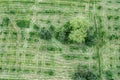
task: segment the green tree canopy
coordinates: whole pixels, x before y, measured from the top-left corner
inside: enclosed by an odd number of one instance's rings
[[[59,32],[57,37],[60,37],[61,40],[61,37],[63,38],[62,41],[70,41],[79,43],[83,42],[87,34],[87,30],[88,30],[90,25],[88,20],[84,17],[79,17],[75,18],[69,21],[62,27],[61,28]],[[61,35],[62,33],[62,36]]]

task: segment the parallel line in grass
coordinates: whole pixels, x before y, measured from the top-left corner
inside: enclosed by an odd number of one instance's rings
[[[12,68],[5,69],[5,68],[1,71],[5,71],[5,70],[9,72],[5,72],[12,75],[13,73],[10,72],[15,72],[17,71],[17,75],[18,74],[25,71],[25,70],[30,71],[34,71],[35,73],[36,69],[39,69],[40,71],[41,67],[40,66],[36,68],[35,66],[35,68],[27,67],[17,67],[17,68],[13,66],[12,67]],[[13,70],[14,71],[12,71],[12,70]]]
[[[60,7],[72,7],[70,6],[77,7],[85,7],[85,4],[83,4],[79,3],[81,4],[76,3],[78,4],[70,3],[61,3],[57,2],[59,3],[47,2],[40,2],[39,5],[42,5],[40,4],[47,6],[45,5],[49,6]]]
[[[15,47],[17,45],[18,47],[17,43],[18,44],[17,42],[13,43],[0,43],[0,44],[11,45],[15,44]],[[35,46],[37,44],[31,43],[28,45]],[[20,42],[22,43],[18,43],[21,45],[24,45],[24,42]],[[42,45],[46,45],[46,43],[42,43]],[[41,44],[40,43],[40,45],[41,45]],[[20,46],[19,45],[19,47],[20,47]],[[38,47],[39,47],[39,46],[38,45]],[[14,50],[13,49],[13,51],[14,51]]]
[[[51,5],[56,4],[54,5],[59,4],[60,5],[69,6],[79,4],[83,3],[81,4],[86,3],[90,2],[88,3],[94,3],[101,2],[101,0],[96,0],[98,1],[94,0],[89,2],[90,1],[81,1],[83,2],[77,1],[78,2],[74,1],[70,2],[71,1],[63,1],[59,0],[61,1],[42,1],[38,3],[41,4],[50,4]]]
[[[73,67],[68,67],[69,65],[68,66],[65,66],[63,67],[63,66],[57,66],[56,67],[52,65],[52,66],[50,65],[50,66],[45,65],[43,68],[42,65],[39,65],[38,67],[31,67],[31,66],[23,66],[24,67],[16,66],[14,67],[14,66],[8,66],[8,67],[5,66],[1,66],[4,67],[2,70],[4,71],[4,70],[7,70],[9,74],[12,74],[12,73],[10,73],[9,71],[13,69],[15,69],[17,71],[17,70],[24,71],[24,70],[31,70],[31,69],[33,70],[36,71],[35,69],[43,69],[43,70],[48,70],[48,69],[57,70],[59,69],[59,70],[66,70],[67,69],[67,70],[76,70]],[[51,67],[50,66],[51,66]],[[8,68],[9,67],[9,68]]]
[[[47,11],[43,12],[45,11],[39,11],[41,12],[37,12],[37,14],[54,14],[52,15],[57,14],[69,14],[78,13],[80,12],[60,12],[62,11],[58,12],[60,11],[56,12],[58,11],[54,12],[45,12]]]
[[[53,11],[48,11],[50,10],[46,11],[38,11],[37,14],[45,14],[43,13],[50,14],[54,14],[52,15],[57,14],[68,14],[79,13],[79,11],[67,12],[63,12],[59,10]],[[20,11],[16,12],[4,11],[2,12],[0,12],[0,13],[11,14],[31,14],[32,16],[33,12],[32,11],[26,12],[22,12]]]
[[[27,79],[17,78],[8,78],[10,77],[6,78],[5,79],[6,76],[2,78],[0,78],[0,80],[25,80]]]
[[[28,3],[27,4],[31,3],[35,3],[35,1],[2,1],[0,0],[0,3],[8,3],[6,4],[11,3],[26,3],[24,4]]]

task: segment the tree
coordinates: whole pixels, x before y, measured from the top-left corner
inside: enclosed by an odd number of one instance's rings
[[[57,34],[57,39],[59,40],[60,38],[60,42],[62,38],[62,41],[69,42],[75,42],[80,43],[84,41],[87,34],[87,30],[89,29],[89,21],[84,17],[80,17],[78,18],[79,17],[75,18],[67,22],[64,26],[60,28]]]

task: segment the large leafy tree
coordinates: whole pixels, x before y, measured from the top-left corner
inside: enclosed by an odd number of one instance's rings
[[[84,41],[87,34],[86,35],[88,28],[89,30],[89,21],[84,17],[79,17],[75,18],[67,22],[64,26],[60,28],[57,34],[57,38],[61,41],[70,42],[75,42],[80,43]]]

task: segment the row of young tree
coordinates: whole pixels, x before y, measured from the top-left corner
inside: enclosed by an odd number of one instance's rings
[[[95,45],[96,44],[98,39],[97,38],[97,37],[101,38],[105,33],[105,30],[104,32],[102,28],[101,30],[101,26],[97,28],[95,28],[92,26],[91,25],[89,20],[84,17],[80,17],[78,18],[79,17],[75,18],[65,23],[63,26],[59,27],[55,27],[52,25],[49,27],[42,27],[40,31],[40,35],[39,33],[41,39],[49,40],[53,37],[54,37],[59,41],[62,43],[66,44],[67,42],[67,44],[74,43],[84,43],[89,46]],[[100,34],[99,36],[97,35]]]

